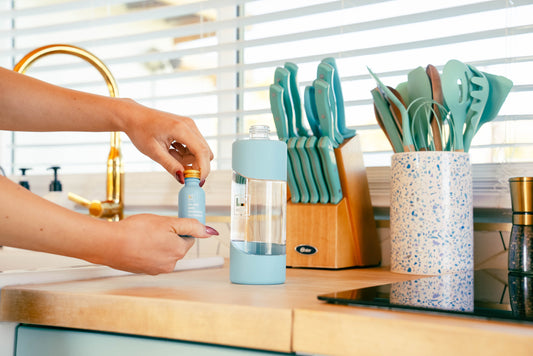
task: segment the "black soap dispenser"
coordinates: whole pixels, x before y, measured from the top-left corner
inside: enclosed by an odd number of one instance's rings
[[[28,181],[24,180],[20,180],[19,183],[22,186],[29,190],[30,190],[30,186]],[[19,169],[21,172],[22,177],[25,177],[26,175],[26,171],[30,170],[32,168],[19,168]]]
[[[49,188],[49,192],[62,192],[62,185],[61,183],[58,179],[58,170],[62,167],[56,166],[51,166],[53,167],[49,167],[48,170],[52,170],[54,171],[53,175],[54,173],[53,181],[50,183]]]

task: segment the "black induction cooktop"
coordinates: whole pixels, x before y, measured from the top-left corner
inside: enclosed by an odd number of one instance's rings
[[[511,321],[521,323],[533,324],[533,275],[510,274],[507,270],[497,269],[484,269],[471,272],[422,277],[413,280],[372,287],[348,290],[321,295],[317,299],[331,303],[356,306],[390,309],[397,309],[427,313],[442,313],[483,319]]]

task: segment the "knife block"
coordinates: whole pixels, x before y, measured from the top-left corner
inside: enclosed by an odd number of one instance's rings
[[[287,204],[287,267],[298,267],[336,269],[379,265],[381,258],[381,250],[372,207],[367,177],[360,145],[360,137],[356,135],[350,139],[346,140],[335,150],[335,154],[344,198],[337,204],[327,204],[293,203],[289,200]]]

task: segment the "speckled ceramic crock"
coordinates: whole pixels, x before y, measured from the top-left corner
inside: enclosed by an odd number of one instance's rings
[[[471,166],[468,153],[456,152],[438,152],[429,151],[399,153],[392,155],[391,171],[390,235],[391,239],[391,272],[436,275],[453,272],[461,272],[473,270],[473,199]]]

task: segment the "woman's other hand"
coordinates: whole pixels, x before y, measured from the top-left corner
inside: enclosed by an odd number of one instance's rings
[[[109,223],[111,227],[108,243],[103,254],[103,260],[95,262],[118,269],[136,273],[145,273],[153,275],[161,273],[167,273],[173,271],[178,260],[182,259],[194,244],[196,238],[208,238],[219,233],[215,230],[206,226],[194,219],[167,217],[149,214],[139,214],[127,218],[119,222]],[[194,237],[183,237],[179,235],[188,235]]]

